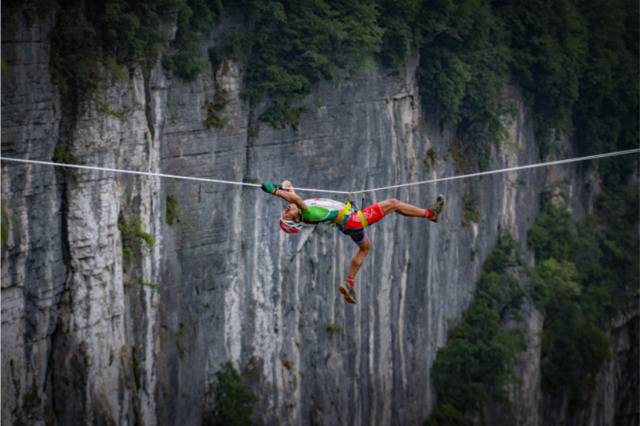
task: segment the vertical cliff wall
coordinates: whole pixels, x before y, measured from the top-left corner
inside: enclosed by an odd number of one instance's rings
[[[155,292],[139,283],[156,280],[162,235],[156,231],[160,217],[158,182],[109,174],[28,166],[6,167],[2,166],[2,202],[8,221],[8,238],[2,252],[2,304],[3,338],[2,359],[3,423],[34,422],[54,419],[63,424],[86,423],[132,423],[135,417],[143,423],[155,423],[155,343],[156,311],[152,306]],[[74,161],[85,164],[136,169],[155,169],[159,164],[158,144],[152,128],[155,118],[146,85],[150,82],[134,69],[129,80],[107,89],[98,98],[81,103],[74,115],[60,99],[49,75],[49,33],[53,22],[41,21],[31,26],[21,23],[19,31],[10,39],[3,38],[4,56],[8,70],[2,81],[2,153],[7,156]],[[155,237],[156,243],[149,252],[133,247],[129,256],[123,256],[122,239],[117,223],[130,223],[133,216]],[[114,110],[125,111],[126,118],[104,113],[104,103]]]
[[[449,202],[440,224],[394,215],[367,230],[374,247],[357,279],[359,305],[345,305],[336,290],[356,246],[334,229],[321,227],[290,237],[278,231],[277,219],[284,203],[256,189],[2,163],[2,203],[10,219],[8,238],[2,253],[2,423],[199,424],[211,409],[212,383],[223,362],[232,361],[259,394],[255,420],[264,424],[415,424],[427,417],[435,401],[428,372],[438,349],[446,343],[447,332],[471,301],[481,266],[502,231],[522,242],[538,211],[538,193],[550,182],[565,182],[572,195],[572,207],[578,215],[590,208],[590,174],[581,168],[527,171],[376,193],[354,201],[364,205],[392,197],[426,207],[442,192]],[[75,116],[68,116],[48,73],[50,21],[42,20],[29,27],[24,21],[12,39],[3,38],[3,58],[9,68],[2,80],[2,155],[47,160],[63,148],[81,164],[242,181],[291,179],[298,186],[349,190],[455,175],[459,168],[456,136],[431,124],[421,111],[413,62],[394,75],[376,67],[345,81],[321,84],[306,101],[298,129],[276,130],[261,122],[240,97],[243,66],[227,61],[190,84],[167,76],[159,65],[147,73],[131,68],[128,79],[104,88],[97,97],[83,102]],[[531,306],[523,323],[532,344],[520,361],[523,381],[513,390],[515,424],[541,424],[538,358],[541,315]],[[509,140],[493,147],[490,165],[494,169],[538,161],[531,120],[515,89],[510,91],[518,110],[509,126]],[[222,113],[229,121],[222,129],[205,129],[206,105],[218,90],[226,90],[230,101]],[[594,408],[592,424],[606,424],[613,414]],[[476,223],[463,218],[470,205],[480,213]]]
[[[53,169],[25,167],[10,170],[2,166],[2,203],[4,216],[8,218],[8,231],[2,255],[2,422],[9,424],[22,417],[25,423],[32,419],[42,419],[47,377],[51,374],[49,368],[50,339],[56,327],[59,313],[59,304],[67,274],[63,244],[61,187]],[[59,98],[48,73],[49,46],[48,35],[52,23],[45,22],[29,28],[22,27],[12,39],[3,38],[3,59],[10,70],[2,77],[2,155],[51,157],[60,122]]]

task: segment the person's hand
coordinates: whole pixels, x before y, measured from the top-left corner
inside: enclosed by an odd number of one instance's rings
[[[281,188],[285,190],[289,191],[293,190],[293,186],[291,182],[288,180],[284,180],[281,185]]]
[[[277,189],[282,189],[282,185],[274,183],[268,182],[267,182],[261,185],[262,190],[270,194],[274,194],[275,193]]]

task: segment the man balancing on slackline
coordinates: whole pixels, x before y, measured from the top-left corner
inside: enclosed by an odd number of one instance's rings
[[[293,234],[298,233],[304,224],[314,225],[321,223],[335,224],[339,230],[350,237],[360,247],[351,261],[346,283],[341,283],[338,288],[345,301],[353,304],[357,303],[354,287],[355,276],[372,246],[365,233],[365,228],[379,221],[388,214],[396,212],[404,216],[425,218],[433,222],[437,222],[444,208],[445,203],[442,195],[438,196],[436,201],[431,208],[421,208],[393,199],[388,199],[359,210],[349,203],[343,203],[330,199],[315,198],[304,200],[296,194],[290,181],[284,180],[282,184],[270,183],[263,183],[261,186],[264,191],[283,199],[289,203],[282,214],[279,223],[282,231]]]

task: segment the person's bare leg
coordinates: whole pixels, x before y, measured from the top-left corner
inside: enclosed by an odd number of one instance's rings
[[[425,217],[426,213],[426,209],[417,207],[413,205],[406,203],[400,201],[396,199],[389,199],[384,201],[379,204],[383,210],[385,215],[392,212],[396,212],[404,216],[415,217]]]
[[[367,239],[360,244],[358,250],[352,259],[347,276],[347,282],[339,285],[338,289],[346,302],[353,304],[357,304],[356,294],[354,288],[354,280],[357,273],[369,252],[371,248],[371,241]]]
[[[355,279],[355,276],[363,263],[370,250],[372,245],[368,237],[363,243],[359,245],[359,249],[353,257],[351,261],[350,267],[347,274],[347,278],[352,280]]]

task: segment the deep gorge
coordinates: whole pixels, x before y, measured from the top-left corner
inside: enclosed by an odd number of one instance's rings
[[[528,268],[541,264],[528,240],[548,194],[577,222],[598,210],[598,201],[619,170],[633,220],[618,232],[631,235],[637,256],[638,158],[620,158],[603,165],[582,163],[374,193],[356,202],[366,204],[393,197],[426,207],[442,192],[449,202],[442,222],[435,224],[394,215],[367,231],[374,247],[357,279],[360,304],[347,307],[336,290],[356,246],[334,229],[321,227],[294,237],[279,232],[276,220],[284,204],[256,189],[30,165],[2,164],[2,422],[9,424],[205,424],[215,417],[216,374],[230,361],[246,387],[257,394],[252,420],[258,424],[422,424],[438,404],[430,367],[473,301],[484,264],[503,235],[512,235]],[[62,92],[50,69],[55,15],[34,15],[32,22],[21,16],[13,33],[3,29],[2,156],[6,156],[251,182],[291,179],[298,186],[351,190],[455,175],[479,168],[478,154],[488,170],[580,155],[584,150],[575,133],[558,131],[551,150],[540,143],[538,115],[520,84],[505,84],[501,95],[512,107],[501,142],[487,143],[481,155],[470,149],[455,124],[443,124],[426,105],[420,70],[427,51],[411,50],[403,64],[391,69],[375,62],[340,80],[317,80],[286,109],[269,109],[268,102],[243,96],[251,63],[234,57],[205,61],[201,72],[189,82],[161,62],[128,65],[122,79],[104,84],[91,96],[72,97]],[[541,373],[544,314],[532,301],[522,302],[518,317],[501,321],[506,330],[519,330],[527,346],[514,359],[514,381],[507,386],[505,401],[491,401],[466,419],[471,423],[534,425],[561,423],[575,425],[637,424],[638,417],[638,274],[621,284],[630,294],[607,328],[611,351],[580,407],[569,407],[569,391],[551,394],[543,390]],[[202,53],[216,46],[216,37],[197,41]],[[239,24],[222,16],[218,32]]]

